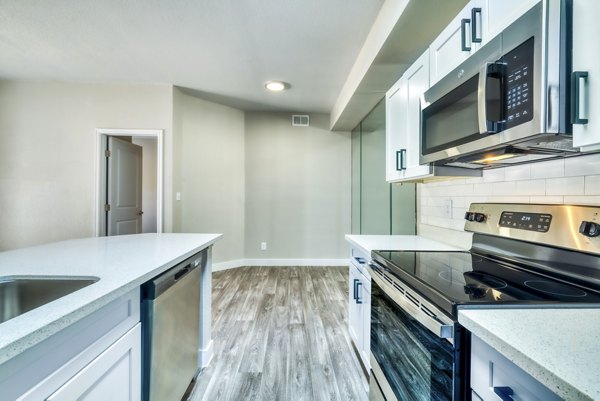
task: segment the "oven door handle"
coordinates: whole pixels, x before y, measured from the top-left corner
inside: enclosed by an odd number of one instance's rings
[[[385,294],[390,298],[404,311],[439,338],[446,339],[453,344],[454,332],[454,324],[450,322],[447,323],[442,321],[431,311],[432,307],[427,307],[422,304],[421,297],[406,288],[403,289],[404,293],[394,287],[391,281],[392,279],[384,276],[386,269],[382,266],[371,262],[368,264],[372,280],[385,292]]]

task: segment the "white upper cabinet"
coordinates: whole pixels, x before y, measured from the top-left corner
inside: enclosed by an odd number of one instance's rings
[[[402,132],[401,127],[406,120],[407,101],[406,86],[406,82],[403,76],[386,94],[386,179],[389,183],[403,178],[402,159],[402,153],[406,151],[407,144],[406,144],[404,132]]]
[[[516,19],[542,0],[487,0],[487,11],[485,14],[486,21],[483,23],[486,30],[484,34],[487,40],[491,39],[512,23]]]
[[[484,24],[487,19],[486,12],[486,0],[473,0],[463,9],[430,45],[430,84],[434,84],[455,68],[477,50],[487,40],[485,33],[487,29]],[[499,0],[489,0],[492,1],[501,1]]]
[[[573,63],[572,86],[573,96],[573,143],[575,147],[580,147],[583,151],[600,149],[600,57],[598,52],[592,49],[597,49],[597,42],[600,32],[599,24],[597,19],[600,14],[600,3],[596,0],[573,0]]]
[[[387,181],[393,182],[418,179],[429,175],[431,171],[429,165],[419,165],[420,143],[420,123],[421,109],[420,104],[421,96],[429,87],[429,55],[426,50],[416,61],[386,95],[386,156],[387,162],[386,175]]]
[[[433,85],[450,72],[486,43],[528,10],[541,0],[472,0],[463,9],[430,45],[430,84]]]

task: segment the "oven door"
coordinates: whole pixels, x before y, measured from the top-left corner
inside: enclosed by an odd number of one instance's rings
[[[370,271],[372,277],[371,310],[371,361],[370,400],[405,401],[451,401],[466,400],[468,396],[464,390],[468,387],[464,353],[461,349],[462,341],[462,330],[459,325],[444,315],[438,314],[432,305],[378,265],[372,265]]]

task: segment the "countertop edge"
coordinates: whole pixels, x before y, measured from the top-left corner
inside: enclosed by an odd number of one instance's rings
[[[89,315],[123,295],[131,291],[145,282],[167,270],[173,266],[196,253],[213,245],[222,237],[222,234],[205,234],[213,236],[212,238],[160,266],[150,270],[145,273],[113,290],[80,305],[80,306],[49,323],[30,332],[10,342],[3,344],[0,348],[0,364],[1,364],[34,347],[48,338]]]
[[[471,309],[467,308],[459,308],[458,320],[461,325],[495,349],[501,354],[533,377],[553,392],[562,398],[566,401],[594,401],[594,399],[587,394],[583,393],[578,389],[544,366],[540,364],[534,359],[525,354],[493,333],[490,329],[480,324],[467,315],[469,310],[481,310],[482,308]]]

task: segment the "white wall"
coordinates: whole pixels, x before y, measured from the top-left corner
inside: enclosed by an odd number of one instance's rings
[[[464,232],[464,214],[472,202],[546,203],[567,204],[600,205],[600,153],[584,156],[484,171],[482,178],[459,179],[423,184],[419,184],[419,234],[461,246],[470,246],[470,234]],[[445,215],[445,202],[452,200],[453,207],[451,216]]]
[[[168,147],[171,140],[172,112],[172,87],[160,85],[122,85],[0,81],[0,251],[60,240],[94,235],[95,154],[96,150],[95,128],[134,128],[165,129],[165,153],[171,155],[172,149]],[[165,175],[165,188],[171,187],[171,175]],[[165,213],[165,228],[170,226],[170,213]],[[165,169],[170,171],[171,158],[165,157]]]
[[[203,100],[187,95],[176,89],[177,116],[181,119],[173,122],[181,131],[181,147],[180,151],[181,184],[174,190],[181,191],[182,199],[174,202],[181,208],[180,221],[175,224],[182,232],[224,233],[223,238],[214,245],[213,262],[220,262],[244,259],[244,210],[245,206],[244,161],[244,115],[242,111]]]
[[[291,127],[291,114],[281,113],[249,112],[246,116],[245,126],[246,136],[246,203],[245,256],[250,259],[287,258],[318,259],[347,258],[348,249],[343,235],[350,232],[350,134],[346,132],[332,132],[328,130],[329,120],[328,115],[310,114],[310,127]],[[267,242],[267,251],[260,251],[260,242]]]
[[[132,139],[132,143],[137,145],[142,146],[142,209],[144,213],[142,216],[142,233],[157,233],[157,142],[157,138],[146,138],[136,137]]]

